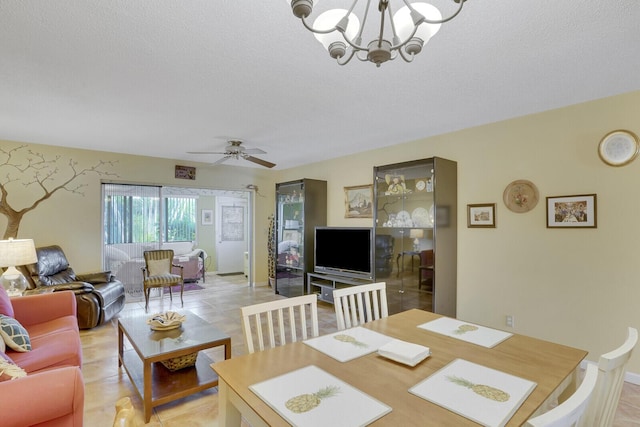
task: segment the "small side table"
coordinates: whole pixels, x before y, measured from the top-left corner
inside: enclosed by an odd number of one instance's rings
[[[399,277],[401,272],[400,265],[400,260],[402,257],[402,264],[404,267],[404,256],[407,255],[411,256],[411,272],[415,271],[414,270],[414,256],[418,258],[418,265],[420,265],[420,252],[416,251],[403,251],[398,254],[396,259],[397,267],[397,277]],[[403,268],[402,272],[405,269]]]

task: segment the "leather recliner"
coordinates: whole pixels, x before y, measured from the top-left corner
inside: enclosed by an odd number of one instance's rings
[[[29,289],[25,294],[38,293],[51,290],[55,291],[70,290],[74,292],[77,302],[77,316],[79,329],[89,329],[108,322],[124,308],[125,300],[125,292],[124,285],[109,272],[101,272],[77,275],[70,266],[62,249],[58,245],[36,248],[38,263],[26,266]]]

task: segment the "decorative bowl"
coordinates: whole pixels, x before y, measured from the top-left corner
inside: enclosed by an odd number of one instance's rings
[[[147,320],[147,322],[150,326],[152,330],[161,331],[174,329],[180,327],[185,320],[186,320],[186,316],[182,315],[176,312],[168,311],[164,313],[157,313]]]

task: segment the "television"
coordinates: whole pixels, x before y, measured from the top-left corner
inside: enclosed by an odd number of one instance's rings
[[[316,227],[314,243],[314,272],[354,278],[373,279],[373,229],[365,227]]]

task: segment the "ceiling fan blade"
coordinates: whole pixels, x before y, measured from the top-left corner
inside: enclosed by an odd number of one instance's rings
[[[225,155],[229,153],[225,152],[220,152],[202,151],[197,151],[195,152],[191,151],[186,153],[191,154],[219,154],[217,155],[223,154]]]
[[[258,148],[253,148],[249,149],[245,149],[242,151],[246,154],[266,154],[266,152],[265,151]]]
[[[227,155],[219,159],[213,163],[212,163],[213,165],[220,164],[224,162],[230,158],[232,157]]]
[[[277,165],[276,164],[251,156],[244,156],[244,160],[245,159],[249,161],[263,166],[268,168],[272,168]]]

